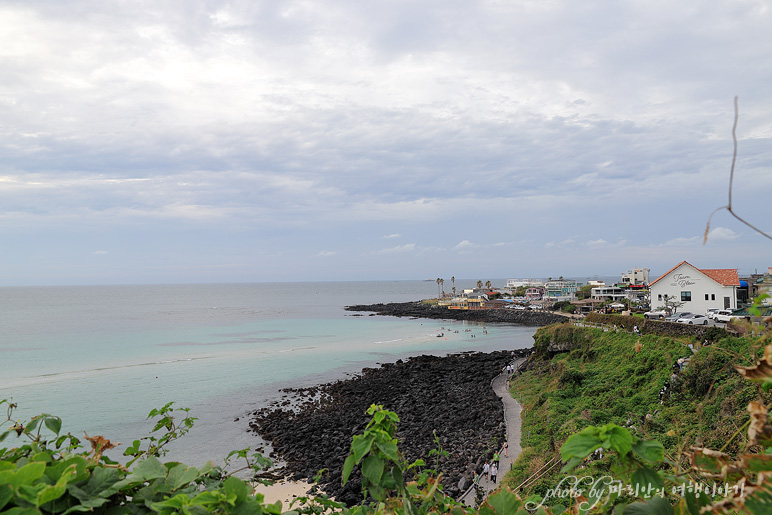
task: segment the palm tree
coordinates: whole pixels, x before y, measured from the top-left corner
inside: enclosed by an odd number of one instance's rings
[[[478,280],[477,283],[477,288],[482,288],[483,284],[481,280]]]
[[[451,277],[452,287],[453,295],[455,296],[456,291],[455,284],[455,277],[453,276]]]
[[[492,284],[490,280],[487,280],[485,284],[486,288],[490,290],[492,286]]]
[[[442,292],[443,297],[444,295],[444,279],[440,278],[440,284]]]
[[[441,295],[440,292],[440,283],[441,279],[439,277],[436,279],[436,283],[438,286],[438,297],[439,299]]]

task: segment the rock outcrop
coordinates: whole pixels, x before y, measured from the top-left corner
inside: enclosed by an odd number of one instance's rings
[[[355,312],[372,312],[378,315],[435,319],[476,321],[490,323],[502,323],[535,326],[542,326],[565,321],[565,316],[551,312],[536,310],[496,309],[472,310],[454,310],[417,301],[414,302],[346,306],[345,310]]]
[[[251,428],[272,444],[275,455],[286,462],[287,472],[297,478],[312,478],[320,469],[327,469],[322,478],[322,489],[347,505],[362,501],[360,477],[356,468],[349,483],[341,488],[342,467],[350,448],[352,437],[363,432],[369,418],[365,412],[371,404],[380,404],[400,416],[398,428],[399,449],[408,461],[422,458],[430,465],[434,466],[434,457],[429,457],[429,451],[435,447],[435,431],[441,446],[448,454],[439,458],[439,469],[442,474],[445,491],[454,496],[460,493],[458,484],[469,466],[501,444],[505,436],[502,404],[489,384],[514,357],[527,356],[531,350],[517,350],[488,353],[464,353],[445,357],[421,356],[371,369],[366,369],[357,377],[312,388],[286,390],[292,398],[252,413]]]

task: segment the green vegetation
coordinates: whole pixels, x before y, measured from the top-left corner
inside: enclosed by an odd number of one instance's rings
[[[573,313],[576,311],[576,307],[571,302],[567,301],[560,301],[553,304],[552,309],[554,311],[560,311],[566,313]]]
[[[590,284],[580,287],[576,294],[577,300],[581,300],[590,298],[592,294],[591,291],[594,286]]]
[[[742,430],[751,418],[746,406],[753,400],[769,401],[772,397],[735,371],[734,365],[752,365],[766,339],[726,337],[692,355],[687,345],[694,344],[693,338],[672,338],[654,335],[637,336],[630,333],[579,328],[566,323],[540,329],[535,336],[537,353],[543,358],[532,369],[512,380],[512,393],[523,404],[522,453],[504,482],[525,497],[532,496],[536,499],[554,496],[554,489],[577,464],[582,468],[571,472],[576,476],[599,478],[609,474],[622,483],[641,486],[645,479],[655,486],[683,484],[687,477],[694,481],[713,477],[695,475],[691,461],[695,455],[684,452],[694,447],[720,449],[727,463],[744,451],[753,438],[743,436]],[[660,401],[660,390],[671,378],[674,363],[681,357],[692,357],[686,370],[677,374],[677,379]],[[636,496],[621,494],[612,499],[621,505],[634,500]],[[645,454],[658,445],[663,449],[664,462],[653,453]],[[613,506],[595,507],[597,512],[604,513]],[[568,349],[553,355],[550,348]],[[603,457],[593,452],[601,448],[605,449]],[[764,423],[768,425],[768,416],[764,407]]]
[[[171,403],[150,412],[149,418],[156,417],[153,433],[159,433],[134,441],[124,454],[134,458],[126,465],[116,463],[102,454],[116,445],[101,436],[85,437],[91,444],[90,451],[84,450],[79,439],[70,434],[60,435],[61,419],[45,413],[24,423],[12,419],[16,405],[4,399],[0,404],[7,408],[7,419],[0,424],[0,442],[14,442],[19,446],[0,448],[0,513],[5,515],[62,514],[92,512],[114,515],[131,514],[201,514],[212,513],[278,515],[283,512],[281,503],[265,504],[263,495],[255,493],[251,483],[232,475],[245,470],[258,472],[270,466],[270,461],[248,449],[230,452],[224,467],[215,467],[211,461],[199,469],[176,462],[162,462],[166,444],[184,435],[193,425],[195,419],[188,416],[187,409],[174,410]],[[425,468],[423,460],[407,463],[399,452],[395,435],[399,419],[396,414],[374,405],[367,411],[372,417],[363,434],[354,437],[344,468],[343,481],[347,481],[357,466],[362,475],[363,501],[361,505],[349,508],[322,495],[297,498],[285,513],[319,515],[323,513],[346,515],[388,514],[421,515],[436,513],[459,515],[503,515],[522,513],[523,502],[510,492],[500,492],[490,496],[479,509],[466,508],[444,494],[436,470]],[[244,460],[245,466],[231,473],[224,471],[231,459]],[[445,451],[438,447],[432,454],[442,455]],[[174,414],[182,417],[179,424]]]

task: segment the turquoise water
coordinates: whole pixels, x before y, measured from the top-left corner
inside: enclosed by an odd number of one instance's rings
[[[62,417],[64,430],[80,436],[83,430],[125,443],[147,434],[152,425],[144,419],[150,410],[173,400],[177,406],[189,407],[199,420],[190,435],[174,445],[171,457],[193,464],[226,455],[230,450],[260,443],[255,436],[247,432],[247,413],[281,397],[280,387],[312,385],[347,377],[364,367],[424,353],[443,354],[467,350],[487,351],[530,347],[534,329],[511,326],[488,326],[486,335],[481,325],[444,321],[415,320],[375,316],[354,316],[342,308],[349,304],[416,300],[437,296],[436,283],[421,281],[388,282],[290,283],[259,284],[0,288],[0,398],[11,398],[21,406],[15,418],[26,418],[45,411]]]

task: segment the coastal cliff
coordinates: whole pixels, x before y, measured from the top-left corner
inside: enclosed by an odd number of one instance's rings
[[[356,312],[371,312],[376,315],[449,320],[461,320],[491,323],[502,323],[532,326],[543,326],[551,324],[564,322],[567,317],[552,312],[509,309],[453,310],[419,301],[412,302],[345,306],[347,311]]]

